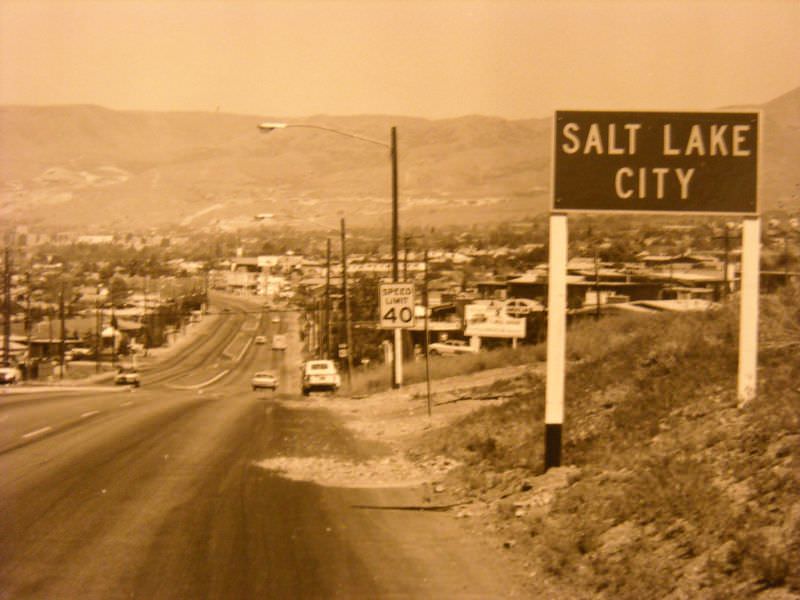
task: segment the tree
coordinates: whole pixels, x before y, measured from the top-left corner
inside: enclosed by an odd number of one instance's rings
[[[110,299],[113,306],[118,306],[124,303],[128,296],[128,285],[124,278],[116,274],[111,280],[109,285]]]

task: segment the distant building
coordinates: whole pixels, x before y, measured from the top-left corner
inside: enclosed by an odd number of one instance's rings
[[[93,245],[112,244],[114,241],[114,235],[80,235],[76,240],[77,243],[82,244]]]

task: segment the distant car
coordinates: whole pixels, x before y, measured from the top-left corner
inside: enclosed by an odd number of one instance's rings
[[[134,387],[140,387],[140,380],[138,370],[132,367],[120,367],[118,370],[114,380],[115,384],[120,385],[131,385]]]
[[[286,350],[287,346],[287,339],[285,335],[281,334],[277,334],[273,336],[272,343],[272,350]]]
[[[448,356],[464,354],[474,354],[479,352],[477,348],[471,346],[462,340],[447,340],[443,342],[433,343],[429,345],[429,353],[432,355],[439,355]]]
[[[255,343],[260,345],[265,344],[267,340],[265,336],[261,335],[255,337]]]
[[[262,371],[254,374],[251,383],[253,391],[260,389],[270,389],[274,391],[277,390],[278,384],[278,378],[273,374],[266,371]]]
[[[281,320],[279,315],[273,315],[271,319],[271,322],[274,323],[280,323]]]
[[[20,380],[20,373],[18,369],[14,367],[8,366],[0,367],[0,384],[17,384]]]
[[[69,350],[65,352],[65,360],[72,361],[82,360],[87,359],[92,357],[93,351],[92,349],[84,347],[74,347]]]
[[[335,364],[332,360],[312,360],[304,363],[302,369],[302,391],[303,395],[307,395],[312,391],[323,390],[335,392],[340,388],[341,382],[340,376]]]

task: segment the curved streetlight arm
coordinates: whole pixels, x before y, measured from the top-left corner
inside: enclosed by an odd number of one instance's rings
[[[276,129],[283,129],[293,127],[309,128],[322,130],[352,138],[378,145],[391,149],[390,144],[381,141],[329,127],[319,125],[304,123],[285,123],[265,122],[258,125],[259,130],[263,132],[268,133]]]
[[[289,123],[265,122],[258,125],[261,131],[266,133],[279,129],[283,129],[291,127],[300,127],[317,129],[368,142],[389,149],[392,169],[392,281],[399,282],[398,253],[399,221],[398,182],[397,151],[396,128],[392,126],[389,144],[381,141],[355,134],[324,126],[305,123]],[[393,388],[401,388],[402,380],[402,331],[398,328],[394,328],[394,351]],[[347,348],[350,353],[352,348]]]

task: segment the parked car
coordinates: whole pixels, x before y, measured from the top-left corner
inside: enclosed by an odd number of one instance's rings
[[[138,370],[133,367],[120,367],[118,370],[114,380],[115,384],[120,385],[131,385],[134,387],[140,387],[140,380]]]
[[[336,392],[340,387],[341,383],[341,379],[336,366],[332,360],[311,360],[304,363],[302,367],[302,391],[303,395],[307,395],[312,391],[322,390]]]
[[[274,323],[280,323],[281,319],[279,315],[275,314],[271,317],[271,322]]]
[[[287,337],[283,334],[277,334],[273,336],[272,343],[272,350],[286,350],[287,346]]]
[[[266,343],[266,337],[262,335],[259,335],[255,337],[255,344],[262,345]]]
[[[473,354],[478,353],[478,349],[471,346],[462,340],[448,340],[441,342],[433,343],[429,345],[429,355],[438,355],[449,356],[463,354]]]
[[[17,368],[9,366],[0,367],[0,384],[15,384],[19,382],[21,378],[19,370]]]
[[[70,361],[74,361],[87,359],[91,358],[94,353],[92,349],[84,347],[74,347],[69,350],[65,352],[65,360]]]
[[[254,373],[251,383],[253,391],[257,391],[259,389],[270,389],[274,391],[278,389],[278,380],[276,376],[270,372],[264,371]]]

